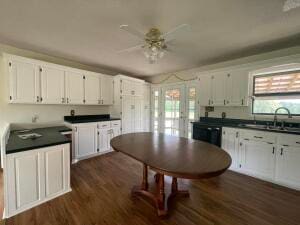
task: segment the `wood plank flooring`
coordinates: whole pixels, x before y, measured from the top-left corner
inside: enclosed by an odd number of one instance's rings
[[[6,220],[5,225],[54,225],[58,224],[87,225],[105,224],[110,225],[165,225],[169,224],[176,225],[244,225],[300,225],[300,192],[296,191],[229,171],[219,177],[210,179],[193,181],[179,180],[179,186],[186,186],[191,194],[190,198],[177,198],[173,202],[169,218],[161,219],[156,216],[156,211],[151,202],[141,198],[131,198],[130,193],[132,186],[141,183],[142,165],[120,153],[113,153],[97,157],[80,162],[72,166],[71,175],[72,192],[13,217]],[[166,178],[166,186],[170,186],[171,179]],[[149,173],[149,180],[154,178]]]

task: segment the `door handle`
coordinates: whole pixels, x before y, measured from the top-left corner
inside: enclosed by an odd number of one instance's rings
[[[283,148],[281,148],[280,156],[281,155],[283,155]]]

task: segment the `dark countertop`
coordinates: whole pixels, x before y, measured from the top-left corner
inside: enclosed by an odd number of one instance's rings
[[[103,114],[101,115],[84,115],[70,116],[66,116],[64,117],[64,121],[70,123],[74,124],[77,123],[83,123],[96,122],[111,121],[116,120],[120,120],[120,118],[111,118],[109,114]]]
[[[55,127],[50,127],[33,129],[28,132],[24,133],[19,133],[16,131],[11,131],[6,148],[6,154],[8,154],[25,151],[41,148],[51,146],[63,144],[67,143],[71,143],[70,139],[61,134],[61,132],[65,132],[72,131],[71,129],[65,126],[59,126]],[[28,133],[37,133],[42,135],[42,137],[39,137],[35,139],[28,139],[24,140],[19,137],[18,135],[22,134],[26,134]]]
[[[256,121],[252,120],[232,119],[227,118],[221,119],[223,118],[205,117],[200,117],[200,121],[193,122],[191,122],[197,126],[221,127],[229,127],[241,129],[245,129],[256,130],[261,131],[278,133],[291,134],[300,135],[300,124],[298,123],[285,123],[287,127],[294,128],[296,129],[292,131],[288,130],[277,130],[266,128],[246,127],[245,124],[255,124],[255,121],[257,125],[266,125],[274,123],[271,121],[260,121],[262,120]],[[278,122],[278,126],[282,125],[280,124],[282,123]]]

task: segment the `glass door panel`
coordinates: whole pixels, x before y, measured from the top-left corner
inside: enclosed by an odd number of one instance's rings
[[[197,113],[197,102],[196,87],[191,86],[187,86],[187,98],[186,121],[186,133],[188,138],[192,138],[192,126],[191,122],[192,122],[198,119],[197,117],[196,119]]]
[[[184,103],[184,94],[183,90],[184,90],[183,86],[171,86],[173,87],[168,87],[163,89],[163,122],[162,132],[169,135],[178,136],[184,136],[184,126],[183,117],[184,111],[183,113]]]
[[[152,89],[152,94],[151,98],[152,104],[152,125],[151,127],[153,132],[158,133],[160,130],[160,116],[161,112],[160,111],[161,107],[160,100],[160,89]]]

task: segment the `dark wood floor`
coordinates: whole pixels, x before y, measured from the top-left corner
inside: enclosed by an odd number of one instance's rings
[[[142,167],[139,163],[119,153],[113,153],[108,155],[102,156],[79,162],[78,164],[72,166],[72,192],[20,214],[5,221],[7,225],[29,225],[33,224],[42,225],[69,224],[88,225],[92,224],[123,225],[156,225],[160,224],[185,225],[209,225],[213,224],[240,225],[246,224],[261,225],[300,225],[300,192],[275,185],[229,171],[217,178],[199,181],[180,181],[179,186],[187,185],[191,195],[190,198],[177,198],[173,203],[169,218],[163,220],[158,218],[155,210],[151,203],[141,198],[134,198],[130,197],[131,186],[140,183]],[[170,179],[167,179],[166,186],[170,185]]]

